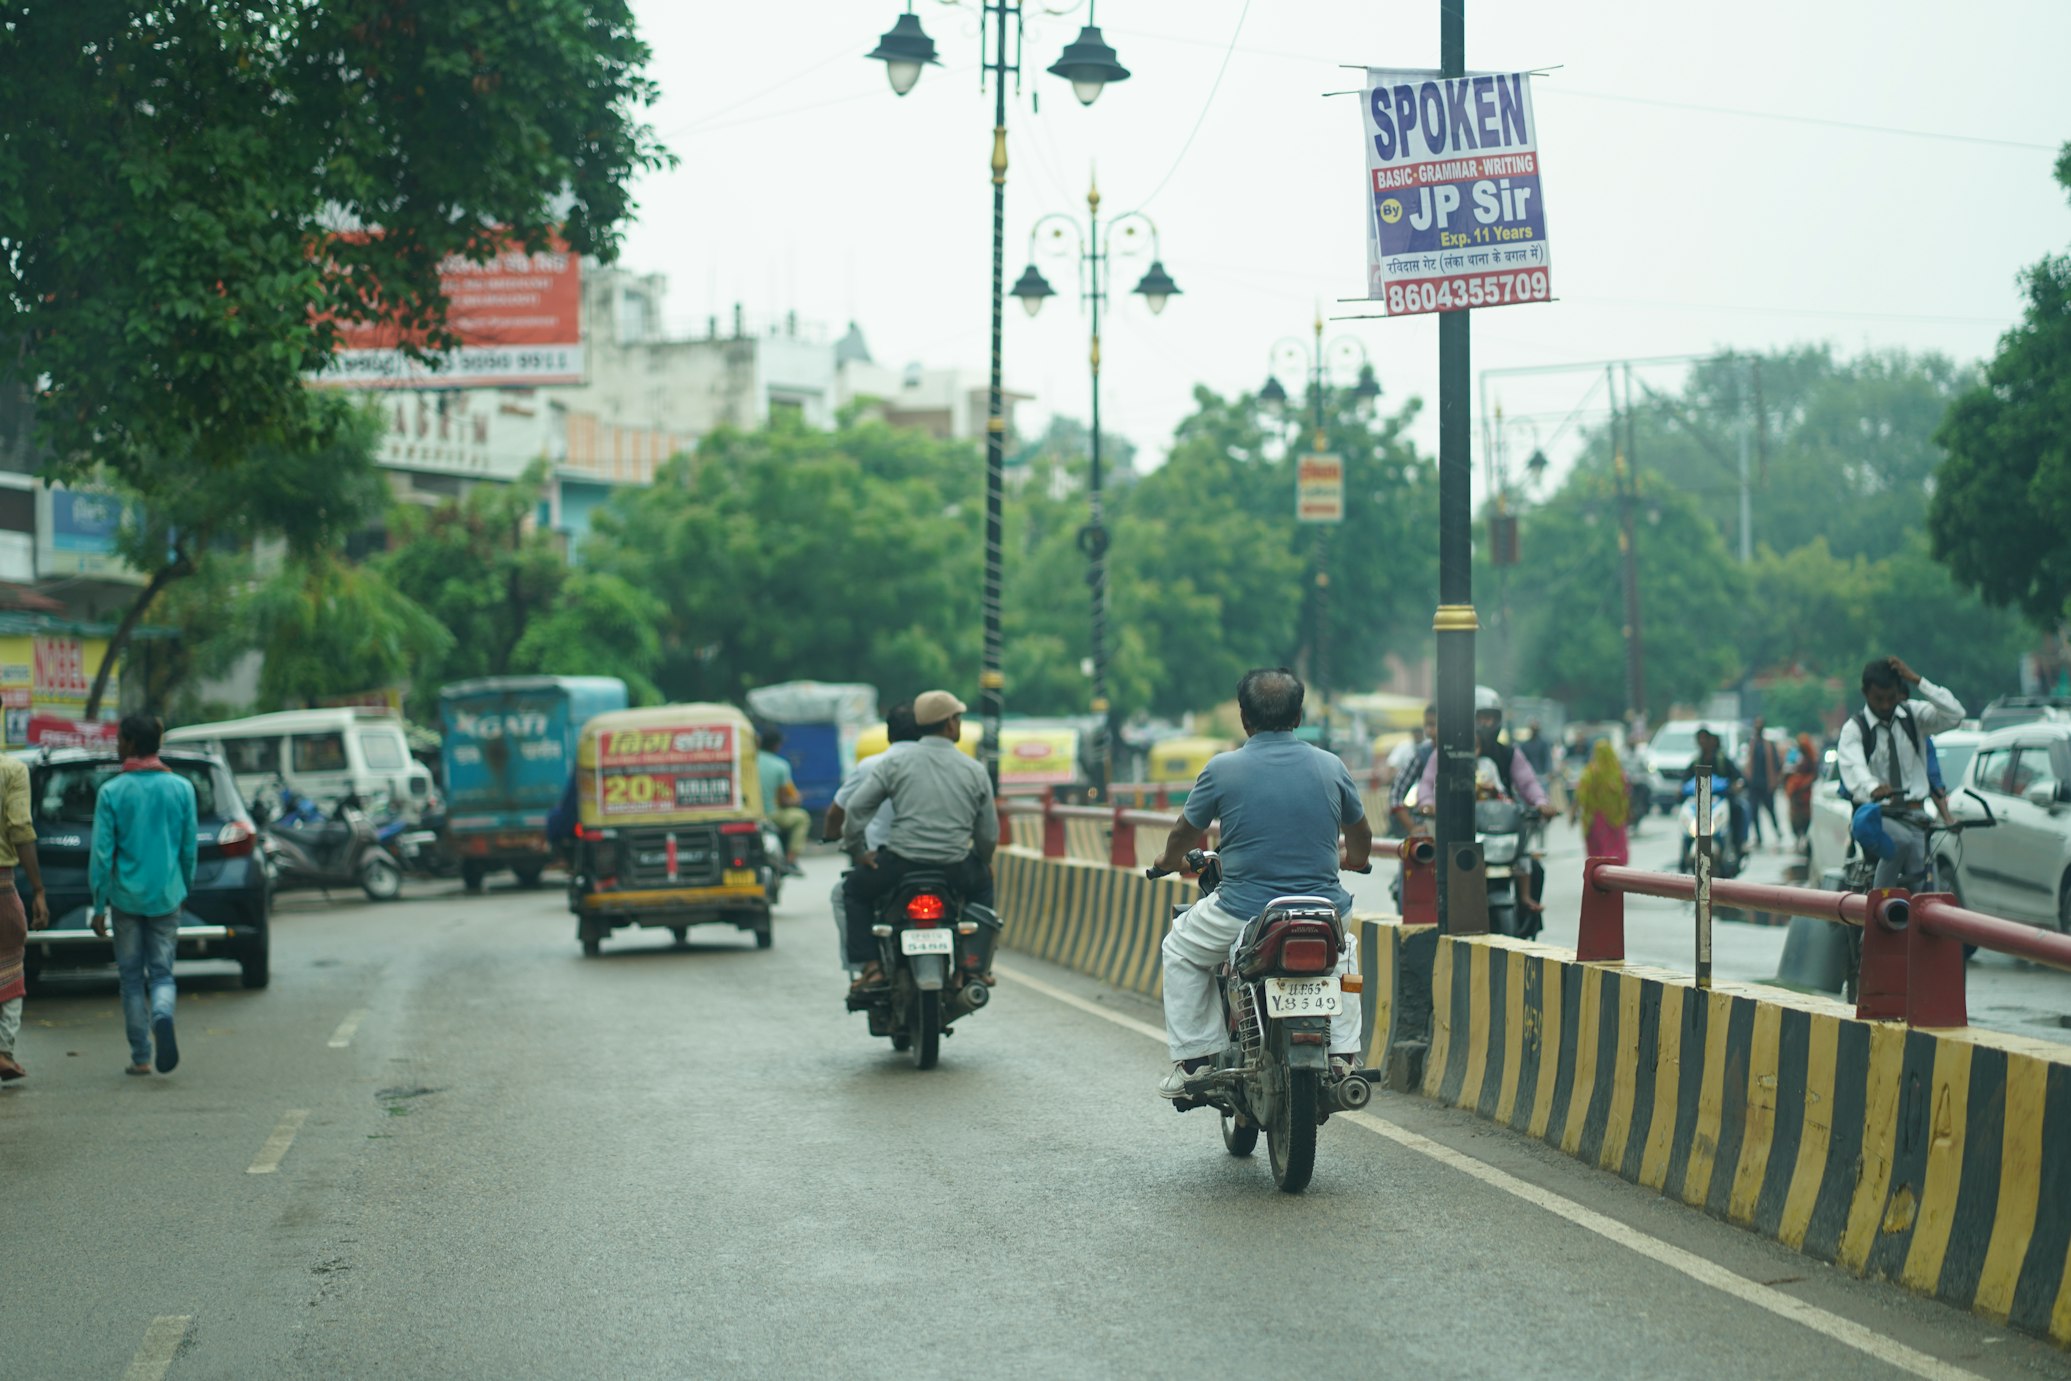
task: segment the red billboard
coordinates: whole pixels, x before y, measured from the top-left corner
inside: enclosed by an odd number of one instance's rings
[[[406,334],[394,322],[339,322],[340,344],[329,367],[311,381],[321,386],[352,388],[453,388],[579,384],[586,378],[581,322],[581,257],[563,248],[533,253],[513,244],[485,263],[452,255],[440,265],[441,290],[447,302],[447,325],[460,344],[436,357],[436,363],[412,359],[401,347]]]

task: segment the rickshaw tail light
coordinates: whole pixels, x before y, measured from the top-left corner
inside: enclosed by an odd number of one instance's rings
[[[757,833],[761,827],[756,822],[748,821],[724,823],[719,827],[721,835],[751,835]]]
[[[577,839],[588,841],[600,841],[605,837],[605,833],[601,828],[588,826],[578,823],[574,826],[574,834]]]
[[[939,895],[923,893],[910,898],[906,906],[906,914],[912,921],[932,923],[939,922],[945,914],[945,903]]]

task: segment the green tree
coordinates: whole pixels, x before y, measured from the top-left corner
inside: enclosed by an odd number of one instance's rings
[[[334,396],[317,400],[322,428],[316,450],[296,451],[266,447],[212,467],[191,466],[144,490],[117,481],[113,491],[124,500],[126,516],[118,536],[118,551],[148,578],[117,625],[86,702],[89,718],[98,713],[110,672],[140,622],[168,588],[220,564],[226,576],[241,569],[235,558],[261,541],[280,541],[298,559],[335,548],[376,513],[386,491],[374,462],[381,422],[371,410]],[[212,590],[221,586],[221,577],[208,583]]]
[[[831,434],[783,423],[751,434],[722,429],[705,437],[694,454],[672,459],[649,489],[623,492],[596,515],[584,559],[595,571],[619,577],[663,602],[662,661],[654,680],[672,698],[732,700],[754,685],[804,678],[873,683],[891,698],[936,684],[975,688],[979,661],[979,571],[982,467],[970,446],[851,420]]]
[[[611,573],[572,570],[548,612],[528,624],[511,656],[512,670],[537,674],[614,676],[626,682],[633,704],[659,704],[663,698],[652,677],[661,660],[661,632],[667,611],[662,601]]]
[[[447,341],[437,267],[449,255],[486,259],[507,235],[535,251],[562,237],[573,251],[609,258],[630,207],[629,180],[665,158],[634,112],[654,98],[628,0],[534,0],[520,8],[476,0],[430,5],[391,0],[0,1],[0,67],[9,77],[0,130],[0,369],[40,389],[39,421],[64,477],[100,468],[152,500],[188,473],[263,452],[318,453],[333,441],[333,412],[301,383],[331,357],[339,320],[394,320],[436,346]],[[380,234],[340,238],[352,226]]]
[[[260,700],[270,709],[310,703],[325,697],[403,682],[447,654],[454,644],[453,635],[429,614],[390,585],[373,565],[354,565],[332,552],[291,559],[277,576],[258,585],[241,602],[238,614],[265,655],[259,683]]]
[[[2053,626],[2071,613],[2071,253],[2045,257],[2024,275],[2028,301],[2021,322],[2004,335],[1983,383],[1964,393],[1951,407],[1935,438],[1948,454],[1938,476],[1930,518],[1934,552],[1962,582],[1996,605],[2016,605],[2041,626]],[[2066,143],[2054,170],[2058,181],[2071,196],[2071,143]]]

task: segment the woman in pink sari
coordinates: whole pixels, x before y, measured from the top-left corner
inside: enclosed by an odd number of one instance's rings
[[[1627,830],[1630,806],[1630,788],[1610,740],[1599,738],[1582,775],[1574,797],[1571,818],[1578,820],[1585,832],[1587,857],[1611,859],[1622,865],[1630,860]]]

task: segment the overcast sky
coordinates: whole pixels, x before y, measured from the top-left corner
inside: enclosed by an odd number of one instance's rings
[[[1981,360],[2019,312],[2018,270],[2071,244],[2071,211],[2050,175],[2055,149],[2071,135],[2071,1],[1810,0],[1683,6],[1648,0],[1468,0],[1468,64],[1477,70],[1555,69],[1534,83],[1556,303],[1475,312],[1474,370],[1829,342],[1845,355],[1888,346]],[[1155,221],[1181,295],[1157,318],[1129,294],[1147,260],[1118,261],[1103,355],[1104,420],[1156,463],[1199,382],[1226,394],[1260,386],[1276,339],[1309,335],[1313,312],[1361,314],[1364,276],[1364,157],[1356,96],[1361,75],[1340,65],[1437,66],[1438,0],[1100,0],[1097,19],[1131,76],[1084,109],[1047,67],[1087,17],[1030,6],[1021,87],[1009,110],[1007,281],[1027,262],[1030,225],[1046,211],[1082,214],[1096,163],[1104,216],[1142,207]],[[991,97],[979,94],[976,6],[915,0],[943,60],[902,100],[867,53],[904,7],[901,0],[772,0],[730,5],[634,0],[663,96],[649,117],[682,164],[643,182],[622,263],[671,278],[670,326],[688,334],[740,301],[751,315],[862,327],[879,362],[986,370]],[[1008,301],[1006,382],[1060,413],[1087,414],[1086,332],[1067,259],[1039,263],[1060,294],[1034,322]],[[1326,340],[1352,335],[1376,364],[1390,406],[1423,396],[1418,445],[1436,450],[1436,318],[1328,322]],[[1491,395],[1550,440],[1594,382],[1582,371],[1531,380],[1490,380]],[[1531,449],[1527,423],[1511,430],[1512,458]]]

